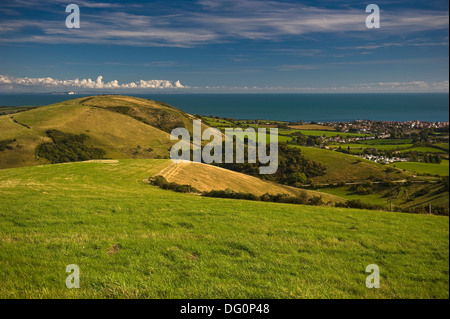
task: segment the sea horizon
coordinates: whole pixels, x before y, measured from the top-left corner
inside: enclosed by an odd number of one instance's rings
[[[211,115],[244,120],[267,120],[319,122],[345,122],[357,120],[390,121],[406,122],[416,120],[426,122],[449,122],[449,93],[418,93],[414,92],[386,93],[260,93],[177,93],[123,94],[114,92],[103,92],[99,93],[73,94],[63,93],[0,93],[0,106],[41,106],[60,102],[71,99],[95,95],[127,95],[165,102],[190,114]]]

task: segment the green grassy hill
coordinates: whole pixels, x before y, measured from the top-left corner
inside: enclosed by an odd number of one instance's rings
[[[90,298],[94,297],[117,298],[449,298],[449,218],[445,217],[269,203],[209,198],[163,190],[145,183],[145,179],[170,165],[167,160],[110,160],[38,166],[0,170],[0,279],[0,298]],[[65,286],[65,267],[70,264],[78,264],[81,272],[81,288],[69,290]],[[374,263],[381,268],[381,289],[366,289],[366,266]]]
[[[170,130],[175,127],[185,127],[192,132],[192,121],[194,117],[164,103],[126,96],[110,96],[106,95],[75,99],[47,106],[40,107],[14,114],[0,116],[0,129],[2,133],[1,140],[14,141],[9,144],[11,149],[0,151],[0,168],[15,167],[40,164],[49,162],[42,158],[35,158],[35,148],[42,143],[52,141],[46,134],[47,130],[54,129],[67,133],[88,135],[87,145],[100,148],[106,151],[105,158],[153,158],[168,156],[170,147],[172,143],[169,138]]]
[[[379,179],[383,180],[387,178],[391,178],[397,180],[402,179],[412,174],[404,172],[400,172],[386,173],[383,165],[377,163],[339,152],[309,147],[294,146],[301,149],[302,153],[307,159],[319,162],[326,166],[327,170],[325,175],[312,178],[313,181],[317,183],[326,183],[349,182],[353,181],[358,182],[364,181],[368,179]]]
[[[79,103],[86,106],[100,108],[126,115],[135,119],[164,131],[170,133],[172,129],[180,127],[185,127],[192,132],[192,121],[196,118],[178,109],[163,102],[158,102],[145,99],[127,96],[120,96],[114,95],[112,96],[96,96],[79,99]]]

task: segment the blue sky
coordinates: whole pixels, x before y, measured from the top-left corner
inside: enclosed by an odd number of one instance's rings
[[[196,1],[76,1],[2,0],[0,4],[0,92],[53,92],[57,91],[139,93],[156,92],[307,92],[448,92],[449,86],[449,9],[447,1],[343,1],[339,0],[315,1],[200,0]],[[81,15],[81,29],[69,29],[65,27],[66,7],[70,3],[78,4]],[[367,29],[365,7],[371,3],[377,4],[381,10],[381,29]]]

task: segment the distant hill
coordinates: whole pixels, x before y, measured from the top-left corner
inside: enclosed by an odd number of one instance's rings
[[[36,156],[36,149],[40,144],[53,142],[46,131],[53,130],[77,135],[84,134],[86,147],[101,149],[105,152],[105,158],[163,158],[168,156],[172,143],[169,138],[169,132],[176,127],[184,127],[192,132],[192,121],[195,117],[167,104],[140,98],[116,95],[107,95],[78,98],[13,114],[8,114],[0,116],[1,145],[5,144],[0,153],[0,168],[7,168],[50,163],[44,158]]]

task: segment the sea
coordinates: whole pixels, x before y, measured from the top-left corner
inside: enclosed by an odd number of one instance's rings
[[[361,120],[394,121],[411,121],[415,120],[431,122],[449,122],[449,93],[420,93],[358,94],[352,93],[350,94],[129,94],[134,96],[153,100],[162,101],[191,114],[210,115],[240,119],[278,120],[282,121],[333,122]],[[70,99],[92,95],[78,94],[74,95],[62,94],[0,94],[0,106],[48,105]]]

